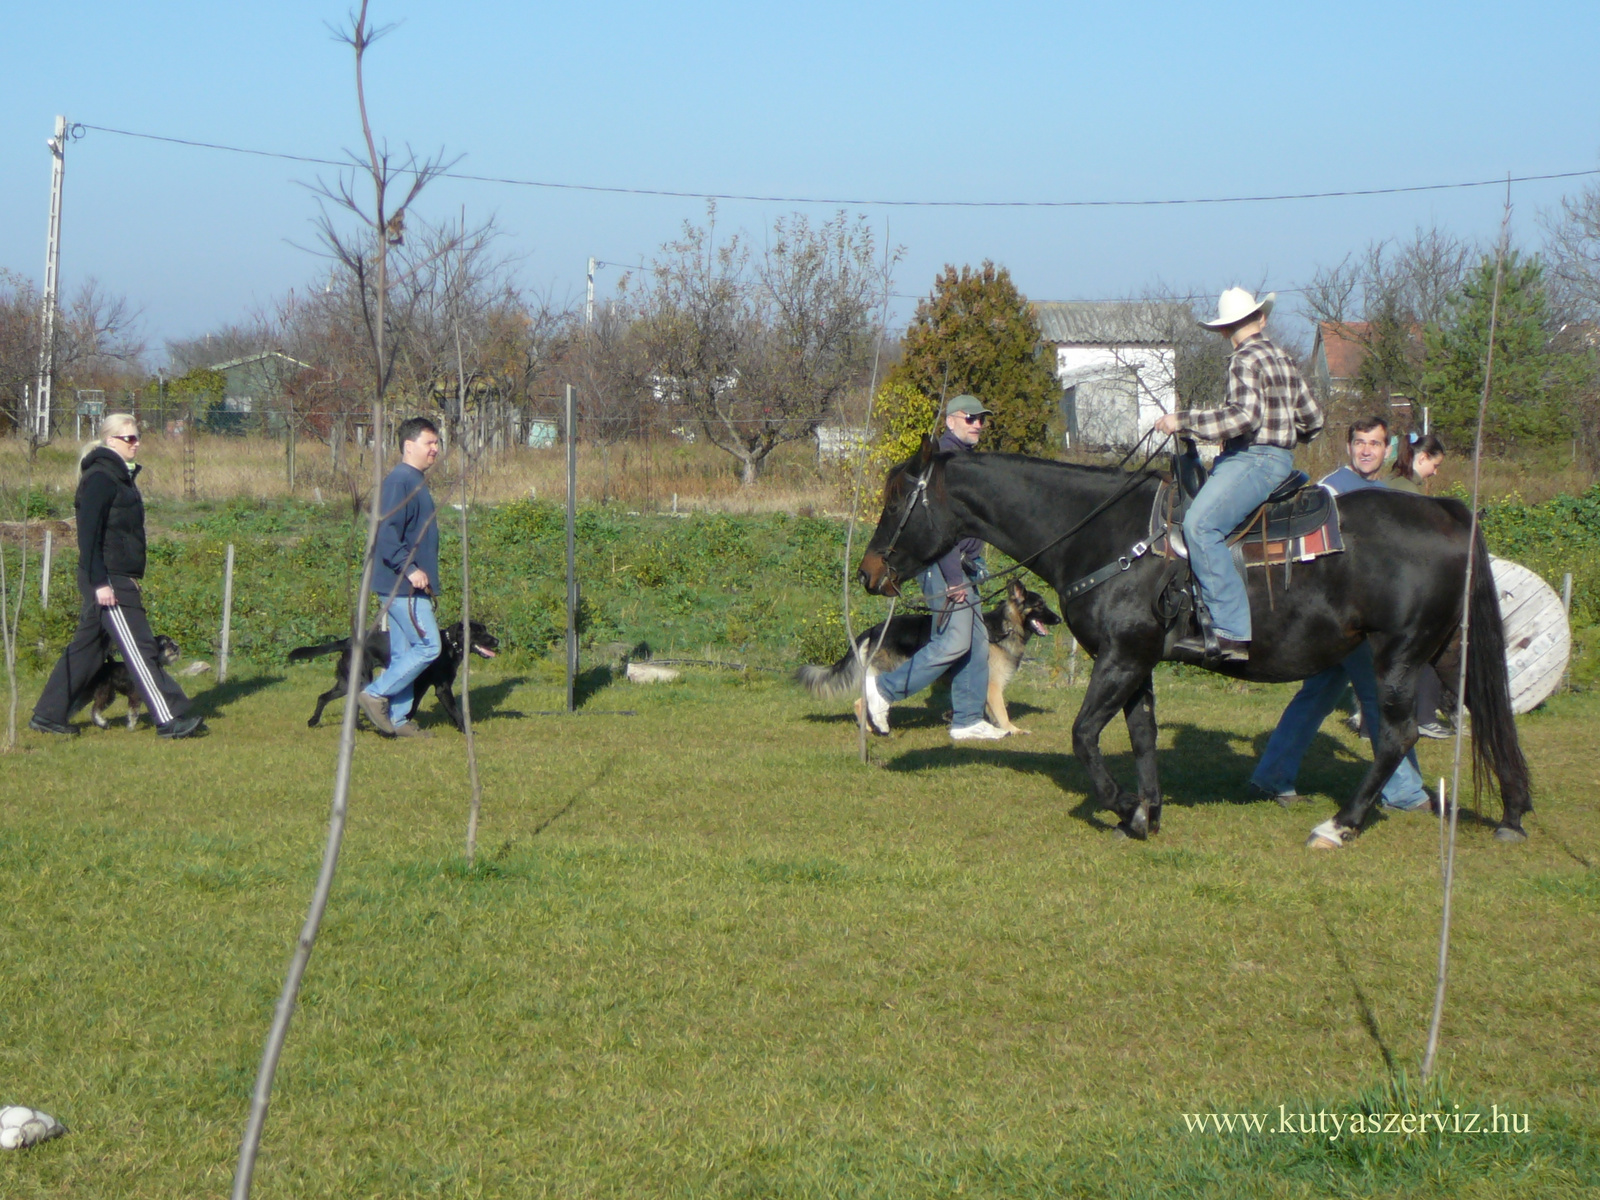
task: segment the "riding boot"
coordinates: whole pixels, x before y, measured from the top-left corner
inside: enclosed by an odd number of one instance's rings
[[[1193,593],[1194,613],[1199,632],[1180,639],[1171,648],[1184,657],[1198,659],[1200,665],[1208,667],[1248,663],[1250,642],[1221,637],[1216,632],[1208,609],[1195,586]]]
[[[1194,630],[1174,643],[1173,650],[1185,656],[1203,660],[1215,659],[1219,652],[1219,644],[1209,611],[1200,593],[1198,584],[1191,579],[1190,590]]]

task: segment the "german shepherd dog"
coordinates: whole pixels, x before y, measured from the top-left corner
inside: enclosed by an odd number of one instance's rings
[[[136,725],[143,701],[133,677],[124,661],[109,655],[90,681],[92,691],[91,718],[96,726],[102,729],[110,728],[103,714],[119,694],[126,698],[128,706],[126,722],[128,728],[133,729]],[[159,663],[164,667],[173,665],[181,655],[181,648],[175,640],[165,635],[156,635],[154,639]]]
[[[434,689],[440,705],[458,730],[465,730],[452,686],[465,652],[462,623],[458,622],[441,629],[442,653],[414,680],[412,716],[416,714],[428,689]],[[338,652],[335,686],[319,696],[314,711],[307,723],[309,728],[317,726],[326,704],[345,696],[350,664],[350,638],[299,648],[289,652],[288,661],[298,662]],[[367,634],[359,678],[361,688],[388,665],[390,653],[389,633],[378,628]],[[497,657],[498,641],[480,622],[472,621],[471,626],[470,651],[486,659]]]
[[[1011,723],[1003,693],[1020,665],[1025,647],[1034,635],[1049,636],[1049,626],[1061,623],[1061,617],[1049,608],[1041,596],[1011,579],[1001,603],[984,616],[989,642],[989,682],[985,716],[991,724],[1010,733],[1028,733]],[[797,669],[794,679],[816,697],[833,698],[858,693],[861,686],[861,660],[877,641],[884,627],[883,622],[857,636],[857,650],[848,652],[830,667],[807,664]],[[871,666],[879,675],[905,662],[932,639],[932,614],[893,616]]]

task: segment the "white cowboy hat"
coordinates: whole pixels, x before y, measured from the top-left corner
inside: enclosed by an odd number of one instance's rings
[[[1222,293],[1219,301],[1217,318],[1199,323],[1208,328],[1219,329],[1236,325],[1250,318],[1259,311],[1263,315],[1269,314],[1275,302],[1275,293],[1270,293],[1259,301],[1249,292],[1239,287],[1232,287]]]

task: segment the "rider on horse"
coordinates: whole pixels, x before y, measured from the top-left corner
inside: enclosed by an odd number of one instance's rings
[[[1293,446],[1310,441],[1323,427],[1324,415],[1290,356],[1265,335],[1265,324],[1276,295],[1270,294],[1260,301],[1237,286],[1221,294],[1217,318],[1200,323],[1227,336],[1232,344],[1225,400],[1219,408],[1182,411],[1164,415],[1155,423],[1155,431],[1226,443],[1205,484],[1188,509],[1183,524],[1191,565],[1216,638],[1210,649],[1201,635],[1183,638],[1175,646],[1215,663],[1248,662],[1252,627],[1246,586],[1231,561],[1226,539],[1293,471]]]

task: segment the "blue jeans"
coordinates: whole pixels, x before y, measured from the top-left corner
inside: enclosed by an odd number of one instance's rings
[[[1247,590],[1232,562],[1225,540],[1293,471],[1293,452],[1277,446],[1248,445],[1219,454],[1209,477],[1190,507],[1182,523],[1191,565],[1218,636],[1238,641],[1250,641],[1252,629]]]
[[[409,597],[396,596],[387,603],[390,651],[389,665],[364,690],[369,694],[389,699],[390,720],[397,725],[407,719],[413,706],[413,684],[418,675],[440,656],[442,646],[431,599],[423,596]],[[415,609],[415,624],[412,618],[413,604]]]
[[[1273,795],[1296,791],[1297,774],[1303,757],[1325,718],[1333,711],[1347,682],[1353,685],[1368,731],[1378,729],[1377,687],[1371,645],[1365,641],[1339,665],[1307,678],[1280,718],[1250,781]],[[1382,799],[1386,807],[1411,811],[1426,804],[1429,798],[1414,751],[1409,751],[1383,786]]]
[[[918,576],[926,601],[934,616],[933,638],[910,659],[877,679],[878,690],[890,703],[908,698],[934,683],[954,664],[958,664],[951,682],[952,728],[962,728],[984,720],[989,672],[987,630],[978,607],[977,584],[967,580],[967,601],[953,604],[947,600],[944,577],[936,564]]]

